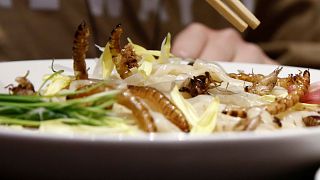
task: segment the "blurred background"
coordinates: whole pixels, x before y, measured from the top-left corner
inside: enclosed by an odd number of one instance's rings
[[[95,49],[94,44],[105,46],[111,31],[119,22],[123,25],[125,32],[125,37],[129,37],[136,43],[140,44],[149,49],[159,49],[161,42],[168,31],[174,36],[193,22],[199,22],[211,28],[220,29],[231,27],[228,22],[213,9],[208,4],[205,0],[0,0],[0,61],[7,61],[32,59],[71,58],[73,38],[77,26],[83,19],[87,22],[91,29],[90,49],[87,57],[97,57],[101,54]],[[246,41],[256,43],[272,58],[283,64],[290,65],[320,68],[319,56],[320,52],[320,0],[261,0],[257,1],[251,0],[242,1],[263,22],[256,31],[249,30],[241,34]]]

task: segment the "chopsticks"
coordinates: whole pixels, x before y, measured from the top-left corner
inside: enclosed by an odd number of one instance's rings
[[[241,0],[224,0],[224,2],[221,1],[223,0],[205,0],[215,9],[223,16],[233,25],[240,31],[242,32],[246,30],[249,25],[252,29],[256,29],[259,26],[260,22],[240,1]]]

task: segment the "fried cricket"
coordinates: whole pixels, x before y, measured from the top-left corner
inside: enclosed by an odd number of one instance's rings
[[[19,77],[18,76],[15,80],[18,84],[16,87],[11,84],[6,87],[9,89],[10,94],[17,95],[33,95],[35,92],[33,84],[27,79],[28,74],[29,76],[29,71],[28,71],[25,76]]]
[[[307,69],[302,73],[301,71],[300,73],[295,75],[296,76],[289,75],[286,86],[291,88],[291,90],[287,96],[283,98],[278,98],[273,102],[267,105],[260,107],[264,109],[272,115],[276,115],[277,114],[285,111],[299,102],[301,98],[307,91],[310,85],[310,73]],[[248,121],[248,122],[244,124],[249,124],[250,120],[246,119],[246,113],[248,109],[244,108],[240,109],[228,109],[222,112],[225,114],[237,117],[241,117],[244,118],[240,123],[240,125],[244,121]]]
[[[193,78],[189,78],[183,82],[182,86],[179,90],[180,92],[184,92],[188,93],[191,97],[194,97],[203,94],[208,94],[208,90],[213,87],[215,87],[217,86],[217,82],[214,81],[211,77],[209,72],[205,72],[205,74],[204,75],[194,76]]]

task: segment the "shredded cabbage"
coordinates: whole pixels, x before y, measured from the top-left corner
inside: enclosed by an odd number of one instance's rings
[[[168,63],[169,61],[170,54],[171,48],[171,35],[169,32],[166,37],[163,41],[161,47],[161,53],[159,57],[159,63]]]
[[[132,42],[133,41],[129,38],[127,38],[128,42],[131,43],[135,51],[138,55],[143,55],[141,54],[149,55],[157,57],[160,57],[161,53],[161,51],[157,50],[148,50],[143,47]],[[170,57],[173,57],[173,54],[170,53]]]
[[[136,54],[141,56],[145,55],[143,56],[147,57],[147,59],[151,60],[155,60],[154,56],[158,56],[160,55],[160,51],[154,50],[148,50],[143,47],[132,42],[133,41],[129,38],[127,39],[130,44],[132,45],[134,50]]]
[[[69,76],[67,76],[59,74],[55,74],[50,80],[51,80],[51,82],[46,88],[43,93],[44,96],[51,96],[56,94],[62,90],[63,89],[69,86],[69,85],[73,79]],[[47,75],[45,78],[45,80],[49,78]]]
[[[262,95],[260,99],[271,103],[275,101],[276,97],[275,95],[263,95],[263,97]]]
[[[133,48],[136,54],[142,57],[142,58],[139,65],[138,72],[144,75],[144,77],[146,77],[150,75],[152,71],[153,63],[156,60],[154,56],[157,56],[155,55],[160,53],[154,53],[158,51],[150,51],[139,45],[135,44],[128,38],[129,43],[133,46]]]
[[[194,107],[186,100],[183,97],[180,93],[177,86],[175,86],[171,92],[170,95],[172,100],[176,106],[180,109],[187,119],[189,123],[193,126],[194,126],[197,124],[198,120],[198,116],[196,111]]]
[[[105,47],[101,56],[100,55],[100,59],[102,62],[102,73],[103,79],[108,79],[110,76],[114,68],[114,64],[112,60],[112,57],[111,52],[109,46],[110,46],[108,42]]]
[[[142,76],[143,74],[145,78],[149,76],[150,75],[152,71],[153,63],[148,61],[143,61],[140,65],[138,69],[138,72],[142,74]]]
[[[216,126],[218,113],[219,111],[219,100],[215,98],[214,97],[212,101],[206,110],[202,115],[199,120],[193,127],[191,131],[191,133],[202,133],[209,134],[213,132]]]
[[[292,108],[295,110],[310,110],[314,111],[320,108],[320,104],[314,104],[302,103],[298,103]]]
[[[215,98],[212,98],[212,100],[210,104],[200,118],[195,109],[188,101],[183,98],[179,91],[177,86],[175,86],[171,92],[170,94],[172,99],[175,104],[183,113],[192,127],[191,132],[192,133],[206,133],[204,134],[212,133],[215,128],[216,124],[217,117],[219,109],[219,100]]]

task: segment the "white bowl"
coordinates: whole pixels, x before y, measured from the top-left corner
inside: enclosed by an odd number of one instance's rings
[[[314,177],[314,170],[320,166],[320,128],[313,128],[294,130],[283,130],[275,132],[262,132],[224,133],[205,136],[189,136],[185,134],[156,134],[132,136],[115,135],[109,136],[82,136],[78,135],[68,136],[40,133],[36,131],[13,129],[0,127],[0,177],[46,178],[67,179],[67,178],[80,179],[174,179],[227,179],[282,179],[286,178],[295,179]],[[26,70],[30,70],[30,79],[39,81],[42,76],[50,71],[51,60],[43,60],[39,61],[31,61],[0,63],[0,85],[11,84],[16,76],[25,74]],[[260,73],[268,73],[274,70],[275,66],[267,65],[222,63],[227,71],[234,72],[239,69],[250,71],[253,69]],[[311,69],[312,81],[318,81],[320,77],[320,71]],[[284,67],[282,74],[297,73],[297,68],[291,67]],[[70,68],[73,63],[69,60],[55,60],[60,64]],[[89,66],[94,65],[93,61],[89,61]]]

